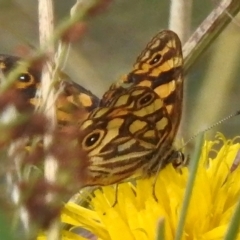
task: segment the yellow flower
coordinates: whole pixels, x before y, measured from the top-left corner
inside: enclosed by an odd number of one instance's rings
[[[158,226],[162,219],[164,220],[164,230],[165,240],[170,240],[175,238],[177,228],[185,191],[190,171],[186,166],[180,171],[175,170],[170,163],[158,175],[155,190],[158,201],[154,200],[152,184],[156,179],[154,178],[136,180],[135,184],[129,183],[123,183],[118,186],[117,204],[113,206],[115,200],[116,192],[115,187],[111,186],[104,187],[95,191],[93,196],[90,201],[91,210],[84,208],[74,203],[70,202],[66,204],[62,212],[62,222],[70,224],[72,228],[81,227],[87,229],[95,235],[96,239],[109,240],[155,240],[158,233]],[[227,231],[229,223],[240,196],[240,186],[239,182],[240,174],[240,166],[233,170],[231,168],[240,148],[240,143],[234,143],[234,140],[225,140],[222,136],[218,135],[218,139],[213,142],[206,141],[202,149],[199,164],[189,205],[187,209],[187,213],[182,238],[188,240],[197,239],[212,240],[223,239]],[[64,231],[63,239],[90,239],[76,235],[70,231]]]

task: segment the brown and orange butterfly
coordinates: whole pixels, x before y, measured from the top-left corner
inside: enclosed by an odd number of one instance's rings
[[[80,123],[79,129],[82,137],[78,140],[79,147],[87,153],[89,162],[84,186],[107,185],[120,182],[130,177],[139,176],[146,177],[155,173],[168,163],[172,161],[175,151],[173,144],[180,122],[182,109],[183,87],[183,60],[180,40],[174,32],[165,30],[155,36],[149,43],[146,48],[137,59],[133,70],[120,81],[112,85],[100,100],[86,89],[72,82],[66,81],[62,92],[56,101],[57,117],[59,125],[76,123]],[[40,73],[30,68],[28,72],[20,74],[15,84],[15,88],[19,89],[29,102],[34,105],[35,94],[40,84]],[[0,55],[0,66],[4,74],[9,71],[20,61],[16,56]],[[84,117],[80,113],[81,119],[75,119],[78,111],[85,112]]]

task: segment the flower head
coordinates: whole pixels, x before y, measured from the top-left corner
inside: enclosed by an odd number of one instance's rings
[[[164,219],[164,231],[165,239],[174,239],[176,232],[189,173],[189,169],[185,167],[180,171],[175,169],[169,163],[158,175],[148,179],[140,179],[135,181],[135,183],[126,182],[118,185],[117,198],[117,203],[113,206],[116,199],[116,188],[113,186],[107,186],[96,190],[90,200],[91,209],[87,209],[72,202],[67,203],[62,212],[62,222],[70,224],[73,227],[68,231],[64,231],[63,239],[91,239],[73,233],[71,230],[79,227],[84,228],[91,232],[95,237],[94,239],[115,240],[125,239],[130,240],[148,240],[156,239],[159,220]],[[200,160],[195,182],[187,212],[182,239],[223,239],[225,235],[235,207],[240,196],[240,186],[239,181],[240,171],[240,167],[233,168],[240,145],[232,140],[225,140],[222,136],[218,135],[218,139],[214,141],[206,141],[202,149]],[[157,202],[153,195],[153,181],[157,180],[155,190]]]

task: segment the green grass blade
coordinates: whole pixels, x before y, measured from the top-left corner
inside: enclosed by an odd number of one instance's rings
[[[228,229],[227,233],[224,239],[225,240],[232,240],[237,239],[237,235],[239,234],[240,224],[240,199],[237,204],[236,208],[230,223]]]
[[[197,139],[197,143],[195,152],[194,153],[193,157],[190,162],[190,173],[187,184],[185,194],[181,211],[178,222],[178,224],[176,232],[175,240],[181,240],[184,229],[185,219],[186,221],[187,212],[190,201],[196,175],[197,170],[202,148],[203,142],[203,134],[201,134]]]
[[[165,239],[164,228],[165,228],[164,219],[162,219],[164,218],[160,219],[157,227],[157,235],[155,240],[163,240]]]

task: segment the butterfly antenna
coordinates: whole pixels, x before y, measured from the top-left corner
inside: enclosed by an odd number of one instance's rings
[[[183,148],[190,142],[198,136],[198,135],[208,131],[217,126],[230,119],[236,116],[240,115],[240,110],[237,111],[226,117],[220,120],[214,124],[210,126],[205,129],[200,131],[195,134],[184,143],[184,145],[179,149],[181,150]]]

